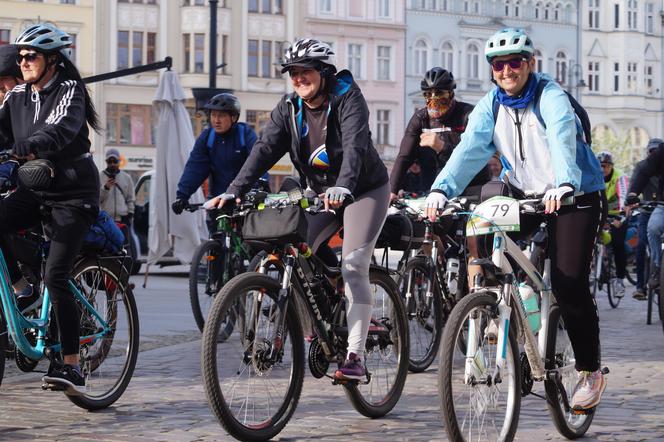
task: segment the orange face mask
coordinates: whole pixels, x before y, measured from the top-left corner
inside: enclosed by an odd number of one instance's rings
[[[426,103],[428,114],[430,118],[440,118],[448,112],[452,104],[453,98],[453,93],[450,91],[425,91],[424,96]]]

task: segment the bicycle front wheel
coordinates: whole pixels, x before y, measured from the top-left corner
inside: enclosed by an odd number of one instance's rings
[[[281,284],[268,276],[256,273],[245,273],[234,278],[226,284],[214,301],[203,334],[201,354],[201,363],[205,392],[211,409],[223,427],[234,437],[241,440],[266,440],[275,437],[286,425],[296,408],[302,389],[305,363],[302,331],[296,314],[292,296],[287,309],[283,311],[276,302]],[[228,317],[236,317],[237,325],[231,334],[224,339],[218,338]],[[283,319],[284,328],[280,337],[274,330]]]
[[[513,326],[507,335],[505,354],[506,362],[503,368],[497,371],[497,361],[498,307],[495,294],[487,291],[481,291],[465,296],[454,308],[446,324],[443,335],[440,354],[439,387],[442,415],[449,439],[456,441],[512,441],[516,432],[519,418],[521,398],[521,386],[517,343]],[[458,340],[464,336],[469,346],[474,342],[472,354],[462,353],[459,349]]]
[[[365,362],[367,371],[370,375],[369,384],[344,384],[345,391],[353,407],[364,416],[372,418],[382,417],[391,411],[398,401],[402,393],[408,371],[409,351],[409,338],[405,310],[396,283],[385,271],[371,268],[369,278],[372,291],[373,308],[371,321],[365,347]]]
[[[659,317],[662,324],[663,332],[664,330],[664,266],[660,265],[660,275],[659,279],[658,300],[658,305]]]
[[[139,347],[139,320],[136,304],[131,287],[126,279],[121,277],[122,268],[119,262],[94,258],[86,258],[77,264],[73,270],[74,280],[81,293],[111,329],[100,338],[94,338],[83,341],[80,347],[80,366],[86,382],[85,394],[81,396],[66,396],[76,405],[91,411],[106,408],[119,399],[127,387],[133,374],[137,359]],[[79,304],[81,313],[80,324],[80,336],[90,336],[102,332],[104,328],[98,319],[87,309]]]
[[[6,325],[3,310],[0,305],[0,384],[1,386],[4,374],[6,358],[6,353],[8,342],[8,338]]]
[[[224,248],[218,241],[210,240],[201,244],[196,250],[192,259],[189,276],[189,292],[192,311],[195,321],[200,331],[203,331],[206,317],[214,298],[221,289],[223,285],[223,275],[226,256]],[[226,325],[228,335],[232,330],[233,322]]]

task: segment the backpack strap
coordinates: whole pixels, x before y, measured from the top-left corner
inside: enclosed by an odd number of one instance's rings
[[[215,132],[213,128],[209,128],[208,130],[209,130],[207,137],[207,143],[208,150],[212,150],[214,146],[215,136]]]

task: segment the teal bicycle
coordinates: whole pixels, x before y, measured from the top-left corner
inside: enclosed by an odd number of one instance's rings
[[[79,307],[80,315],[80,367],[86,382],[85,393],[79,396],[66,395],[77,406],[91,411],[106,408],[119,399],[129,384],[136,364],[139,347],[139,322],[137,308],[123,257],[112,257],[83,254],[78,259],[73,269],[69,287]],[[41,285],[42,304],[40,308],[24,315],[19,311],[11,284],[4,255],[0,252],[0,384],[3,378],[6,358],[5,354],[10,345],[14,346],[15,362],[21,371],[33,371],[41,360],[49,359],[51,363],[59,363],[61,347],[59,343],[48,290]],[[42,389],[57,389],[50,385],[43,385]]]

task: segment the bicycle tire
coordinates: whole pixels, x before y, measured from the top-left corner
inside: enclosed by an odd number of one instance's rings
[[[395,282],[386,271],[376,268],[371,268],[369,278],[371,286],[379,286],[390,299],[392,304],[389,312],[383,310],[381,314],[388,314],[392,317],[381,323],[392,325],[389,335],[393,348],[385,354],[387,346],[378,333],[373,332],[371,326],[367,338],[367,350],[371,347],[373,351],[367,351],[365,361],[367,368],[372,367],[373,356],[377,355],[381,365],[396,349],[396,372],[392,385],[387,393],[373,401],[373,388],[380,388],[384,384],[382,380],[377,381],[378,374],[373,370],[371,382],[367,385],[349,384],[344,384],[344,390],[354,408],[362,415],[371,418],[378,418],[384,416],[394,408],[401,396],[408,372],[409,350],[409,341],[405,310],[398,288]],[[375,304],[379,304],[374,293],[373,297]],[[379,341],[379,346],[369,343]],[[394,339],[398,340],[394,346]]]
[[[658,302],[658,308],[659,316],[662,326],[664,332],[664,266],[660,264],[660,275],[659,279]]]
[[[594,415],[594,410],[586,415],[575,415],[565,410],[561,395],[561,391],[556,383],[551,380],[544,380],[548,409],[555,426],[560,434],[569,439],[575,439],[583,436],[591,425]],[[553,305],[550,310],[548,323],[546,357],[546,369],[555,369],[574,363],[569,357],[575,357],[567,336],[567,331],[562,320],[560,309],[557,305]],[[573,387],[576,383],[576,370],[573,370],[573,377],[567,378],[567,385],[564,385],[568,401],[572,399]],[[566,345],[558,339],[561,331],[567,339]]]
[[[249,339],[255,341],[260,334],[257,329],[251,332],[237,331],[227,340],[219,341],[218,335],[225,316],[233,313],[236,305],[247,305],[241,297],[252,291],[261,292],[263,301],[267,298],[272,306],[276,306],[275,301],[279,294],[280,283],[266,275],[250,272],[235,277],[225,285],[214,301],[203,334],[201,353],[201,367],[204,386],[209,406],[222,426],[229,434],[238,439],[255,441],[272,439],[283,429],[292,416],[297,406],[303,385],[305,361],[302,332],[295,311],[293,302],[289,302],[286,313],[284,343],[290,342],[291,346],[292,363],[290,369],[282,370],[289,376],[287,388],[281,403],[273,407],[275,413],[257,424],[247,425],[236,418],[232,410],[234,396],[230,394],[231,404],[228,403],[221,386],[224,380],[219,378],[219,371],[225,363],[230,368],[229,373],[233,372],[240,376],[242,371],[255,369],[260,362],[259,352],[253,353],[254,343],[246,344]],[[224,350],[232,347],[232,338],[239,338],[242,344],[237,355],[230,354]],[[264,312],[265,308],[258,306],[258,321],[271,321]],[[254,379],[267,379],[273,372],[274,365],[261,376],[255,375]],[[240,368],[233,360],[236,356],[240,358]],[[271,315],[277,309],[267,308]],[[241,309],[243,316],[248,309]],[[247,355],[248,348],[252,348],[252,352]],[[240,382],[234,380],[233,385]],[[279,381],[272,379],[271,383]]]
[[[608,260],[604,264],[606,278],[602,278],[606,280],[606,291],[608,299],[610,306],[614,309],[618,307],[622,298],[616,297],[613,289],[612,282],[614,277],[616,273],[615,267],[615,263],[613,261],[613,254],[611,254]]]
[[[654,299],[658,294],[658,290],[655,289],[651,287],[647,287],[647,311],[646,324],[651,326],[652,322],[652,315]]]
[[[597,299],[596,295],[601,283],[600,279],[601,277],[601,265],[602,261],[601,252],[601,248],[597,245],[595,245],[591,267],[592,283],[592,296],[595,300]]]
[[[189,290],[190,302],[194,319],[199,330],[203,332],[206,317],[214,298],[221,289],[223,285],[223,273],[226,262],[226,252],[223,246],[217,240],[208,240],[198,246],[193,256],[189,274]],[[231,333],[233,324],[228,324],[226,332]],[[199,285],[202,282],[204,286],[204,291],[202,294]]]
[[[455,353],[457,353],[459,367],[462,376],[466,359],[465,354],[458,352],[457,339],[464,329],[467,317],[478,309],[484,309],[488,320],[494,320],[497,314],[497,299],[494,293],[487,291],[479,291],[465,296],[454,308],[444,329],[440,355],[439,381],[438,385],[441,404],[441,410],[445,428],[449,439],[455,441],[463,441],[467,432],[472,431],[461,427],[459,422],[468,422],[464,419],[459,419],[457,413],[462,407],[455,406],[455,387],[461,385],[463,392],[461,396],[470,395],[473,391],[468,386],[464,384],[463,377],[455,380],[453,370]],[[489,437],[485,434],[473,434],[473,440],[496,440],[510,441],[514,438],[518,425],[521,401],[521,371],[518,365],[519,357],[515,329],[512,324],[508,337],[507,357],[503,380],[511,378],[511,385],[500,384],[507,392],[510,397],[505,405],[505,415],[500,433],[497,437]],[[480,342],[487,341],[487,345],[491,345],[490,339],[486,329],[488,322],[483,321],[480,317],[479,337],[483,337]],[[486,419],[482,418],[474,419],[470,418],[471,422],[482,422],[482,428],[477,431],[486,430],[490,425],[483,425]],[[486,366],[483,373],[492,373],[495,367]],[[484,352],[478,352],[475,357],[481,357],[485,360]],[[488,394],[492,392],[478,392],[478,397]],[[489,406],[477,407],[486,411]],[[469,406],[468,409],[473,412],[475,407]],[[487,388],[494,387],[497,391],[496,383]],[[512,404],[511,409],[507,409],[507,404]],[[478,389],[485,387],[471,386]],[[510,366],[511,361],[511,372],[507,370]]]
[[[8,340],[7,331],[3,310],[0,305],[0,385],[1,387],[4,375],[6,360],[6,352],[8,344]]]
[[[433,281],[426,281],[428,272],[428,258],[422,257],[417,257],[408,261],[399,282],[400,293],[403,300],[409,327],[409,371],[416,373],[425,371],[433,362],[436,356],[442,336],[442,331],[444,326],[442,300],[435,274]],[[426,293],[427,287],[433,291],[430,309],[426,305]],[[413,277],[415,281],[412,288],[407,287],[411,272],[417,272]],[[411,298],[406,297],[407,290],[411,290]],[[427,331],[431,336],[420,339]],[[419,344],[423,344],[424,350],[419,352]],[[422,283],[418,284],[421,279]]]
[[[99,289],[103,289],[101,300],[105,299],[106,311],[102,310],[101,305],[94,307],[97,311],[114,330],[101,339],[81,347],[81,369],[86,379],[86,393],[80,396],[67,396],[70,401],[82,408],[92,411],[106,408],[116,402],[122,395],[130,383],[136,365],[139,348],[140,331],[138,311],[131,285],[122,276],[122,265],[119,261],[99,260],[94,257],[89,257],[77,262],[72,273],[79,288],[93,306],[98,304],[95,295]],[[107,379],[111,380],[111,371],[114,366],[118,367],[119,374],[117,380],[113,381],[109,388],[102,387]],[[86,310],[82,310],[83,319],[93,321],[92,330],[99,331],[98,325],[94,325],[94,317]],[[124,312],[127,316],[126,321],[118,317],[120,304],[124,305]],[[102,376],[98,368],[103,366],[103,379],[90,381],[94,375]],[[114,342],[118,344],[119,350],[110,349]],[[98,350],[91,351],[97,343],[99,343]],[[85,321],[81,321],[81,328],[85,329]],[[99,393],[90,389],[100,387]],[[124,352],[124,356],[117,354]]]

